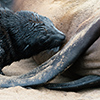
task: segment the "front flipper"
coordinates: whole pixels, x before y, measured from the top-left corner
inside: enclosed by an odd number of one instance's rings
[[[84,89],[96,87],[100,86],[100,76],[94,75],[89,75],[87,76],[86,76],[77,80],[65,83],[50,83],[44,86],[46,87],[46,88],[54,90],[60,90],[73,91],[78,91]]]

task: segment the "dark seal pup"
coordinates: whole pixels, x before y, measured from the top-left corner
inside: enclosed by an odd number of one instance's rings
[[[36,13],[31,12],[27,11],[22,11],[14,13],[14,12],[8,9],[6,9],[0,8],[0,69],[1,69],[6,65],[10,64],[14,61],[19,61],[17,60],[28,58],[41,52],[42,51],[49,49],[51,49],[57,47],[61,45],[65,39],[65,35],[60,31],[56,28],[55,27],[51,21],[46,17],[39,15]]]

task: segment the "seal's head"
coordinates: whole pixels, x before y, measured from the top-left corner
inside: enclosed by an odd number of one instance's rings
[[[40,47],[40,51],[48,50],[49,48],[49,50],[53,48],[61,46],[61,45],[65,39],[65,37],[64,33],[63,33],[57,29],[49,18],[38,15],[37,14],[37,18],[38,18],[40,22],[37,26],[34,33],[36,37],[36,39],[34,39],[38,42],[36,42],[37,44],[37,48],[39,51],[38,47],[39,49]]]
[[[22,55],[22,54],[26,57],[27,57],[38,54],[39,53],[42,51],[46,50],[61,46],[61,45],[65,39],[65,35],[55,27],[51,20],[49,18],[39,15],[36,13],[25,11],[22,11],[15,13],[22,17],[22,20],[20,25],[20,29],[19,34],[18,32],[15,36],[16,29],[14,33],[13,31],[14,34],[14,38],[13,36],[14,39],[15,37],[14,44],[16,40],[16,47],[13,48],[16,48],[17,52]]]
[[[7,31],[10,37],[14,50],[18,57],[18,59],[27,58],[33,56],[31,55],[36,55],[42,51],[47,50],[49,50],[53,48],[61,46],[61,45],[65,39],[65,35],[60,31],[57,29],[49,18],[39,15],[36,13],[31,12],[27,11],[22,11],[14,13],[12,11],[8,10],[1,9],[1,19],[0,21],[2,25]],[[3,15],[2,13],[3,11]]]

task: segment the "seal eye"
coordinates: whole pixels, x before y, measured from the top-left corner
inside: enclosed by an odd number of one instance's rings
[[[40,45],[44,44],[46,40],[46,36],[45,36],[41,37],[41,38],[39,42]]]
[[[43,37],[40,41],[41,45],[44,41],[44,40]]]

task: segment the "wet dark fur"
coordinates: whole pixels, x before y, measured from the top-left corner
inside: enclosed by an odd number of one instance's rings
[[[47,18],[43,16],[39,15],[36,13],[26,11],[22,11],[14,13],[14,12],[8,9],[2,9],[1,7],[0,12],[0,68],[2,68],[6,65],[10,64],[14,61],[16,61],[22,59],[28,58],[41,52],[41,51],[49,49],[60,46],[65,38],[65,36],[62,32],[55,28],[55,27],[51,21]]]

